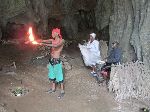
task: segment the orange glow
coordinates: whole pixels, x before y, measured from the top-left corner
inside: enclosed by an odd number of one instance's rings
[[[32,27],[29,27],[28,33],[29,35],[29,39],[32,43],[33,44],[38,44],[37,40],[36,42],[35,40],[35,36],[34,38]]]
[[[38,44],[38,42],[34,41],[32,41],[32,44]]]

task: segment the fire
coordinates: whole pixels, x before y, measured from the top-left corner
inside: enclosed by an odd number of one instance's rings
[[[34,44],[38,44],[38,42],[34,41],[31,42]]]
[[[29,41],[31,41],[33,45],[34,44],[38,44],[37,40],[36,42],[35,40],[35,36],[34,38],[32,27],[29,27],[28,33],[29,35]]]

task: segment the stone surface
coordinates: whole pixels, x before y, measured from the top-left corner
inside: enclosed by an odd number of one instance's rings
[[[132,13],[131,15],[132,11],[130,9],[131,7],[130,6],[131,4],[127,1],[122,1],[118,0],[116,1],[114,0],[114,9],[113,13],[110,17],[110,21],[109,25],[110,25],[109,29],[110,37],[110,43],[109,43],[111,47],[111,43],[115,40],[119,41],[120,42],[120,46],[122,49],[123,57],[123,61],[131,61],[133,58],[133,54],[134,52],[131,46],[129,41],[131,36],[132,28]]]
[[[109,87],[109,91],[113,92],[115,94],[115,98],[119,101],[121,101],[125,99],[130,99],[134,98],[139,100],[147,102],[147,104],[150,104],[146,101],[150,101],[150,89],[149,91],[150,85],[149,83],[150,79],[150,70],[148,69],[147,68],[143,62],[140,62],[138,61],[134,63],[133,62],[124,64],[122,65],[112,66],[110,77]]]
[[[110,45],[112,41],[117,40],[120,42],[121,47],[123,51],[123,62],[135,60],[137,59],[143,61],[149,66],[148,64],[150,60],[150,55],[149,57],[150,51],[150,45],[149,38],[150,40],[149,33],[149,19],[150,13],[149,15],[150,5],[150,1],[144,0],[143,1],[137,0],[139,1],[131,0],[133,1],[127,0],[115,0],[113,1],[114,5],[114,10],[111,16],[110,17],[110,25]]]
[[[107,26],[108,24],[109,26],[109,19],[112,12],[113,4],[112,5],[112,0],[107,0],[109,1],[103,0],[98,0],[97,3],[95,12],[96,22],[96,27],[100,30]]]
[[[2,37],[2,32],[0,27],[0,41]]]

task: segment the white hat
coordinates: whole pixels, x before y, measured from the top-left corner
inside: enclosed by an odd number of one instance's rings
[[[92,36],[95,40],[96,34],[95,33],[91,33],[90,36]]]

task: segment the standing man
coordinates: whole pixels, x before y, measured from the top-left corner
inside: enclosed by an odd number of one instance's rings
[[[64,79],[62,67],[62,62],[60,58],[60,55],[63,48],[64,42],[60,33],[60,29],[56,28],[57,29],[53,29],[52,32],[52,37],[53,39],[44,40],[41,42],[45,43],[44,42],[48,44],[43,44],[51,47],[51,51],[50,53],[51,57],[49,61],[50,62],[48,66],[48,71],[49,69],[48,76],[49,80],[52,82],[51,89],[47,91],[49,92],[47,93],[51,93],[55,92],[56,88],[56,83],[60,84],[61,88],[60,94],[59,94],[58,98],[62,98],[63,97],[65,93],[64,88],[64,82],[63,84]]]
[[[91,33],[90,36],[87,46],[87,50],[88,48],[91,54],[91,58],[90,56],[91,60],[92,64],[91,62],[92,71],[91,74],[95,76],[96,74],[96,67],[95,67],[97,63],[101,60],[100,51],[100,47],[99,42],[94,38],[96,38],[96,34],[95,33]]]

